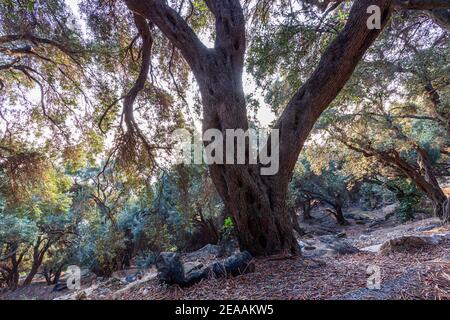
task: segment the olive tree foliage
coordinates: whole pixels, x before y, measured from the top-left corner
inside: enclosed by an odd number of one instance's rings
[[[156,253],[166,250],[193,251],[209,243],[217,243],[220,237],[220,229],[222,222],[223,205],[213,186],[205,166],[181,165],[175,167],[170,171],[161,172],[157,183],[152,186],[154,197],[150,208],[142,213],[138,218],[140,222],[136,225],[134,232],[137,236],[136,241],[138,247]]]

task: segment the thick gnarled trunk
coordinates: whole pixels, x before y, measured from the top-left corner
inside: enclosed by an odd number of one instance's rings
[[[257,256],[281,253],[292,254],[299,254],[298,245],[293,233],[294,228],[292,218],[287,210],[286,201],[286,188],[274,189],[270,182],[270,178],[266,179],[258,174],[259,168],[243,165],[212,165],[210,169],[211,175],[219,193],[223,198],[227,210],[233,218],[236,227],[241,250],[246,250]]]

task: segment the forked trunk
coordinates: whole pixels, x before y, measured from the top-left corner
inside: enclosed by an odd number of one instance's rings
[[[240,249],[249,251],[253,256],[260,256],[283,253],[288,254],[299,254],[298,245],[293,233],[294,228],[292,219],[287,209],[286,202],[286,195],[287,183],[285,188],[276,189],[257,172],[258,168],[244,165],[211,165],[210,170],[212,178],[225,203],[226,208],[230,213],[235,223]]]

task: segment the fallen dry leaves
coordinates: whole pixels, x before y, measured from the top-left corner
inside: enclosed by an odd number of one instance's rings
[[[160,285],[155,279],[134,288],[114,298],[119,299],[260,299],[326,299],[339,296],[358,289],[365,288],[367,279],[366,269],[370,265],[376,265],[381,268],[382,278],[382,283],[392,280],[400,276],[413,267],[419,270],[418,281],[414,279],[413,284],[398,288],[394,298],[401,299],[450,299],[450,271],[449,267],[450,249],[450,242],[439,246],[424,248],[404,253],[394,253],[387,256],[370,253],[362,253],[332,257],[327,257],[313,260],[300,257],[293,259],[274,260],[269,258],[256,259],[256,272],[233,278],[205,280],[189,288],[167,287]]]

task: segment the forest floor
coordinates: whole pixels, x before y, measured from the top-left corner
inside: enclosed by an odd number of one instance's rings
[[[180,299],[450,299],[450,226],[442,226],[436,218],[429,218],[401,224],[393,217],[385,219],[395,207],[388,206],[381,209],[368,212],[355,209],[349,210],[346,215],[350,225],[346,226],[337,226],[333,219],[321,207],[314,210],[312,220],[304,221],[300,219],[300,224],[307,232],[307,236],[299,240],[302,247],[302,257],[274,257],[254,259],[256,268],[255,272],[236,277],[205,280],[188,288],[160,285],[156,277],[156,270],[150,268],[139,281],[128,283],[122,278],[136,270],[123,271],[108,279],[85,279],[82,289],[76,292],[52,292],[52,288],[38,279],[30,286],[0,295],[0,299]],[[391,239],[403,236],[424,236],[429,237],[435,235],[446,235],[439,244],[391,252],[380,252],[380,245]],[[368,290],[369,267],[379,269],[381,273],[380,290]],[[356,247],[362,251],[344,254],[330,250],[329,244],[341,240],[351,247]]]

